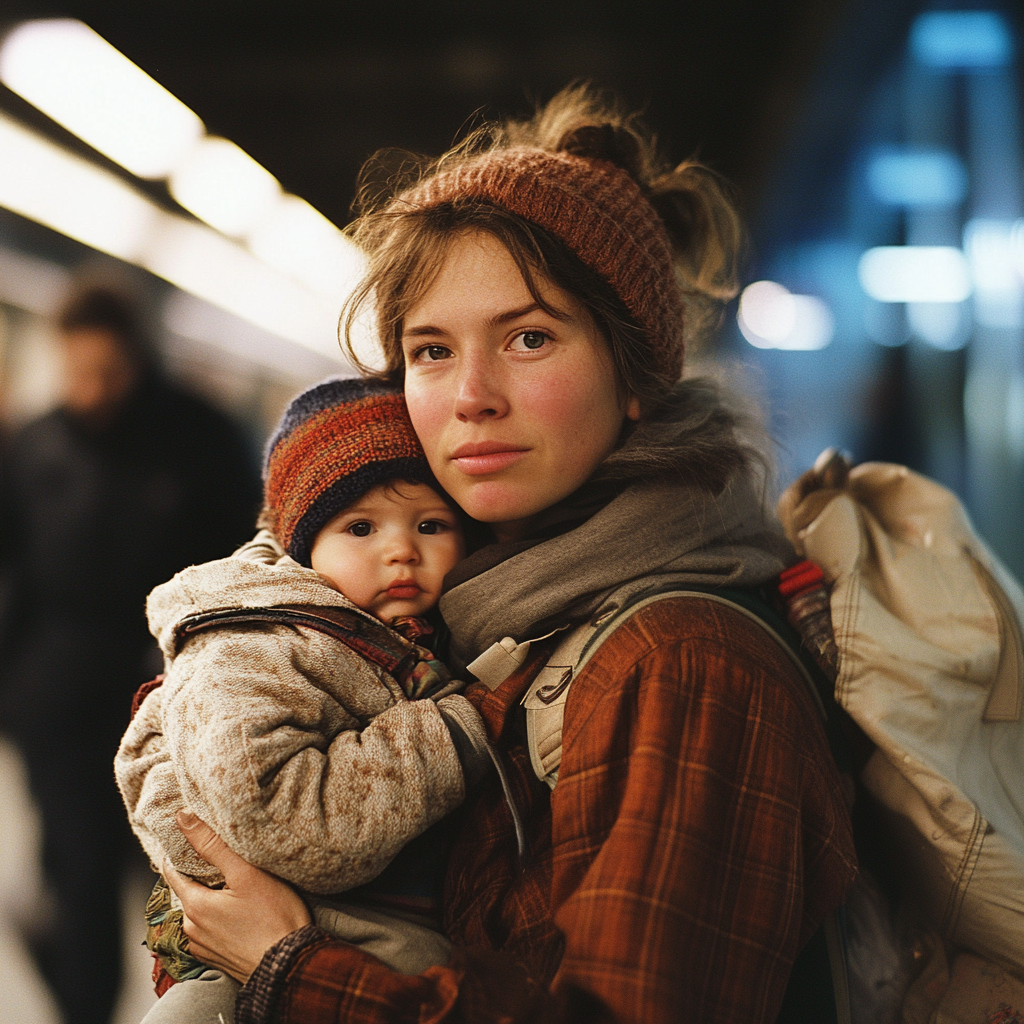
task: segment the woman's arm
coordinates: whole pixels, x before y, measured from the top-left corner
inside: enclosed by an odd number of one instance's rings
[[[277,1021],[331,1022],[376,1021],[394,1024],[438,1024],[442,1021],[470,1021],[474,1024],[554,1024],[559,1021],[586,1020],[591,1024],[612,1024],[601,1007],[570,986],[554,999],[510,957],[481,951],[457,950],[451,963],[415,976],[399,974],[354,946],[332,938],[312,924],[308,908],[289,885],[241,860],[206,824],[185,811],[178,814],[178,824],[198,854],[224,874],[225,888],[214,891],[178,873],[169,863],[164,866],[166,878],[182,902],[185,916],[184,927],[193,954],[243,983],[235,1018],[243,1024],[270,1024]],[[296,993],[281,993],[283,979],[308,960],[302,984]]]
[[[562,776],[552,798],[553,879],[550,912],[565,935],[565,956],[552,990],[534,983],[509,955],[457,948],[451,963],[416,976],[398,975],[354,948],[309,930],[283,937],[263,958],[241,995],[238,1024],[336,1024],[351,1020],[380,1024],[424,1020],[479,1024],[493,1020],[500,1005],[509,1024],[612,1019],[633,1024],[678,1020],[682,1009],[701,1022],[748,1024],[775,1019],[795,952],[827,913],[837,905],[855,873],[848,817],[814,709],[783,653],[766,646],[761,630],[736,613],[687,617],[664,602],[639,616],[593,659],[567,714]],[[500,908],[520,904],[514,877],[495,903],[485,827],[476,834],[480,858],[460,865],[462,898],[490,901],[481,912],[522,944],[530,929],[500,916]]]

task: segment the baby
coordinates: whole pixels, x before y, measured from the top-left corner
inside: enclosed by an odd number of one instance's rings
[[[144,698],[119,748],[114,767],[132,827],[155,865],[167,855],[176,868],[212,885],[221,881],[212,867],[196,856],[175,823],[175,813],[185,806],[207,822],[246,860],[291,882],[307,894],[317,923],[338,937],[354,942],[405,974],[447,961],[449,947],[430,912],[437,909],[446,851],[422,849],[398,860],[377,884],[370,885],[409,842],[448,814],[465,797],[466,777],[482,774],[488,756],[483,723],[432,654],[412,641],[432,631],[421,616],[436,606],[445,574],[464,556],[459,518],[437,488],[408,418],[402,395],[376,382],[330,379],[293,400],[268,446],[264,469],[266,529],[231,557],[186,569],[150,595],[146,613],[166,659],[165,681]],[[231,1020],[237,986],[230,978],[173,952],[160,960],[175,981],[147,1017],[147,1022]],[[146,913],[152,923],[172,908],[172,894],[158,884]],[[346,892],[344,901],[323,897]]]

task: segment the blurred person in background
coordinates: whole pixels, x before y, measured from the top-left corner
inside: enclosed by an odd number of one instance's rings
[[[13,435],[0,457],[0,726],[20,747],[43,824],[43,866],[54,901],[52,919],[35,941],[37,960],[69,1024],[102,1024],[109,1019],[121,982],[119,887],[133,845],[110,768],[136,687],[161,669],[159,656],[146,627],[144,603],[147,592],[185,566],[227,555],[250,534],[259,501],[258,479],[239,433],[222,414],[170,383],[160,371],[131,305],[114,292],[97,288],[81,291],[63,308],[58,321],[63,378],[62,404]]]

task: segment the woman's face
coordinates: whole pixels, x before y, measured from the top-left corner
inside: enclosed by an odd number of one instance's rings
[[[585,307],[569,293],[540,278],[540,294],[563,316],[555,317],[537,306],[508,250],[489,233],[474,230],[457,237],[436,281],[404,319],[402,342],[406,366],[405,393],[411,418],[438,481],[470,516],[493,525],[500,540],[521,537],[531,517],[576,490],[615,446],[625,417],[638,418],[638,401],[621,393],[606,342]]]

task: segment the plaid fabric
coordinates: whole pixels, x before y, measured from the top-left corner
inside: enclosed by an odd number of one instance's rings
[[[474,694],[481,711],[512,764],[515,788],[528,822],[531,856],[525,872],[517,872],[511,820],[495,785],[488,785],[470,807],[449,868],[446,924],[458,951],[450,964],[414,977],[396,975],[351,946],[329,940],[304,945],[283,959],[269,953],[249,983],[272,993],[270,1016],[238,1015],[238,1024],[393,1024],[406,1021],[533,1023],[574,1019],[644,1022],[691,1021],[753,1024],[776,1017],[794,957],[826,914],[840,903],[856,872],[850,822],[816,710],[784,653],[754,624],[732,609],[693,599],[661,601],[642,610],[603,645],[574,685],[566,711],[563,758],[558,786],[551,795],[533,776],[522,740],[518,700],[543,659],[535,658],[493,693]],[[485,995],[508,989],[519,971],[519,1003]]]
[[[259,969],[239,992],[236,1001],[236,1021],[249,1020],[270,1021],[274,1003],[279,994],[272,983],[287,966],[298,952],[314,950],[329,938],[327,933],[314,925],[309,925],[291,933],[280,941],[265,954]]]

